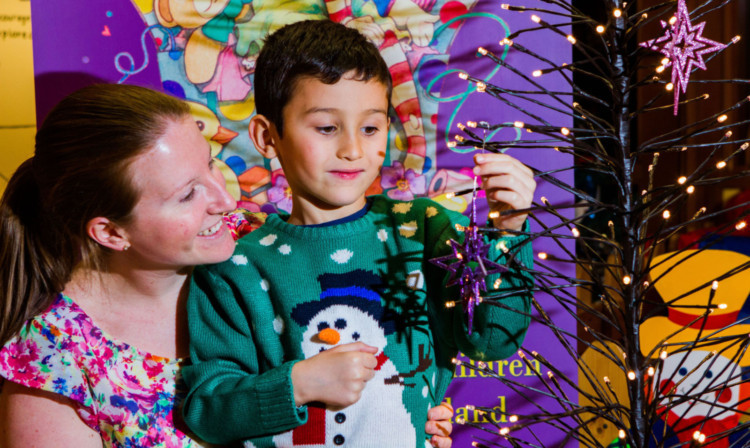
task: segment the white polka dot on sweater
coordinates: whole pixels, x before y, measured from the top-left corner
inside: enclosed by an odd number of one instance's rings
[[[275,332],[280,335],[283,333],[284,329],[284,322],[281,316],[277,315],[273,321],[272,325]]]
[[[350,250],[346,249],[340,249],[333,253],[330,257],[336,262],[340,264],[344,264],[348,262],[354,254]]]
[[[262,279],[260,282],[260,286],[263,291],[268,291],[269,289],[269,284],[267,280],[266,279]]]
[[[278,249],[281,254],[286,255],[290,254],[292,250],[290,246],[287,244],[281,245]]]
[[[246,256],[242,255],[235,255],[231,257],[231,260],[235,265],[240,266],[244,266],[248,264],[248,260]]]
[[[423,397],[427,397],[429,392],[429,387],[425,385],[422,390],[422,393]],[[428,411],[429,409],[429,404],[428,406]]]
[[[277,238],[277,235],[273,234],[269,234],[260,240],[259,241],[260,244],[264,246],[269,246],[274,243]]]
[[[377,233],[377,235],[378,239],[382,242],[386,242],[388,239],[388,234],[386,230],[384,229],[380,229]]]

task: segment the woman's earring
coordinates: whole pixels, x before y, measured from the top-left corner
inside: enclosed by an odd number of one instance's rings
[[[130,244],[127,243],[123,246],[122,251],[126,251],[130,248]]]

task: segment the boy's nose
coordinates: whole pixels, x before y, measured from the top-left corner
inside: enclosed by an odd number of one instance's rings
[[[342,141],[338,153],[338,157],[348,160],[356,160],[362,157],[364,152],[363,151],[362,143],[358,137],[354,136]]]

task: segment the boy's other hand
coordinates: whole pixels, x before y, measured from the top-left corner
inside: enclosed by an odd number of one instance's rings
[[[310,402],[321,402],[332,407],[346,407],[358,401],[367,381],[373,378],[377,361],[375,355],[379,349],[360,342],[355,342],[334,347],[309,358],[298,362],[292,368],[292,380],[296,405],[300,406]]]
[[[485,191],[489,206],[491,211],[501,212],[509,210],[520,210],[530,208],[536,186],[532,170],[516,159],[505,154],[483,153],[474,156],[475,164],[474,173],[482,178],[482,187]],[[517,214],[505,215],[493,219],[493,224],[496,229],[521,230],[527,216],[526,212]]]
[[[440,405],[432,408],[428,412],[428,421],[425,426],[425,430],[427,434],[432,435],[430,442],[433,447],[440,448],[450,448],[452,444],[452,440],[450,436],[452,429],[452,424],[451,420],[453,416],[453,409],[446,401]]]

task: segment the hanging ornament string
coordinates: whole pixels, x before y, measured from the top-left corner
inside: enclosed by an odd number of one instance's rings
[[[702,35],[706,22],[702,22],[694,26],[692,25],[685,0],[678,0],[677,13],[669,22],[660,21],[665,31],[664,36],[638,44],[643,47],[660,52],[666,56],[660,67],[667,67],[672,66],[671,77],[671,85],[674,91],[674,115],[678,115],[679,95],[686,92],[692,70],[696,67],[705,70],[706,66],[703,57],[708,54],[726,49],[727,45],[708,39]]]

